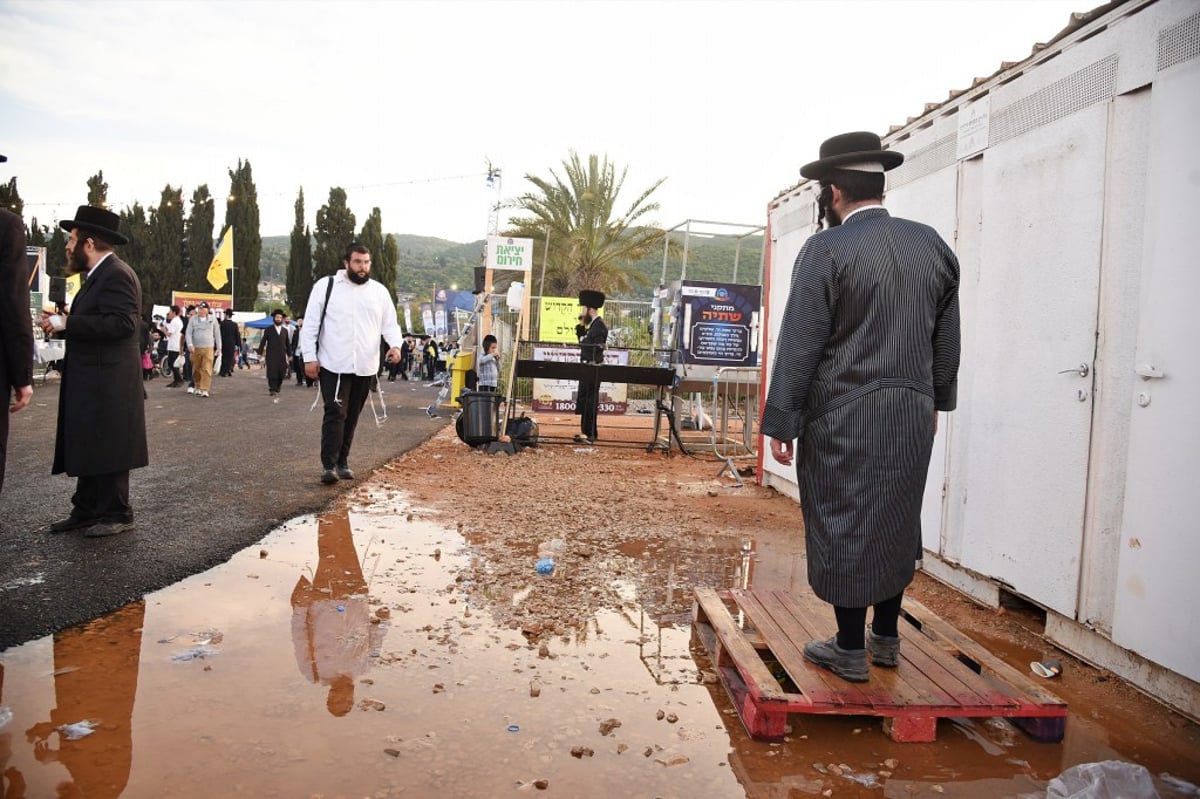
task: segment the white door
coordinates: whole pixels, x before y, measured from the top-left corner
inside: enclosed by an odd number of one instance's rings
[[[1010,585],[1013,590],[1072,619],[1076,614],[1092,410],[1092,371],[1095,352],[1106,147],[1107,105],[1101,103],[986,150],[983,157],[982,232],[975,318],[964,318],[964,325],[974,325],[972,385],[959,395],[971,401],[969,426],[955,425],[955,436],[964,436],[970,462],[962,492],[962,565]]]
[[[1113,641],[1193,680],[1200,680],[1200,524],[1192,502],[1200,485],[1200,351],[1200,313],[1196,307],[1200,292],[1200,150],[1200,112],[1195,98],[1200,97],[1200,60],[1193,60],[1161,74],[1153,85],[1146,195],[1144,248],[1135,369],[1139,377],[1133,388],[1122,535],[1118,562]]]

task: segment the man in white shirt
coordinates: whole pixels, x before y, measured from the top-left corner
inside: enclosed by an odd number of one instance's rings
[[[322,483],[329,484],[355,477],[348,465],[348,458],[359,417],[379,369],[378,358],[380,337],[384,338],[389,346],[386,359],[390,364],[399,358],[403,336],[389,292],[381,283],[370,279],[371,256],[367,247],[359,243],[350,243],[343,256],[344,269],[314,283],[305,314],[309,322],[301,328],[301,349],[305,357],[304,369],[307,378],[319,380],[324,406],[321,440]]]
[[[184,325],[181,315],[181,309],[176,305],[172,305],[168,311],[167,320],[161,328],[167,339],[168,361],[173,379],[167,388],[173,388],[182,385],[182,370],[175,366],[175,362],[181,353]]]

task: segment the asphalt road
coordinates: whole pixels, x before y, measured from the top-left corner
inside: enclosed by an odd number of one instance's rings
[[[0,651],[110,612],[152,591],[221,563],[286,519],[321,510],[352,483],[347,480],[333,486],[320,485],[319,440],[321,405],[309,412],[318,390],[296,386],[294,379],[285,383],[277,404],[269,397],[264,371],[253,369],[215,378],[210,399],[187,394],[185,388],[167,389],[161,377],[147,383],[147,426],[151,465],[131,473],[131,498],[137,527],[134,532],[109,538],[87,539],[80,532],[49,534],[46,526],[68,514],[75,480],[64,475],[50,476],[59,390],[56,375],[43,384],[36,378],[32,404],[11,418],[7,472],[0,500]],[[377,429],[369,402],[361,418],[349,463],[360,481],[384,463],[423,442],[449,422],[446,416],[431,420],[423,410],[439,391],[420,382],[381,382],[388,419]]]

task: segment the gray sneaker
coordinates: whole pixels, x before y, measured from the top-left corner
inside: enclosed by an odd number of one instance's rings
[[[325,469],[321,475],[321,482],[326,485],[330,485],[338,482],[339,478],[333,469]]]
[[[838,645],[835,636],[823,641],[811,641],[805,644],[803,650],[804,657],[811,662],[827,669],[843,679],[853,682],[866,682],[869,678],[869,671],[867,663],[867,649],[849,650],[843,649]]]
[[[900,645],[900,638],[898,637],[876,635],[868,625],[866,633],[866,646],[870,661],[873,665],[888,667],[896,667],[898,663],[898,656]]]

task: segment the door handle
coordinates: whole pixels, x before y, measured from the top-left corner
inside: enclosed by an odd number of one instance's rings
[[[1143,380],[1160,379],[1165,378],[1165,373],[1157,369],[1152,364],[1145,364],[1138,366],[1135,370],[1136,374],[1140,376]]]
[[[1087,377],[1089,373],[1089,368],[1086,363],[1082,363],[1077,367],[1059,371],[1058,374],[1063,374],[1074,373],[1083,378]]]

